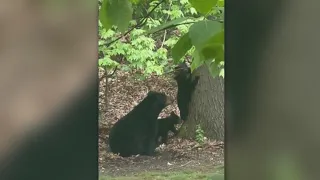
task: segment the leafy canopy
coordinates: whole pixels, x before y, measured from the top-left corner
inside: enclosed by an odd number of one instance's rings
[[[224,76],[224,0],[166,0],[158,1],[136,0],[100,0],[99,23],[99,65],[109,68],[120,66],[122,70],[129,71],[135,69],[141,70],[144,75],[155,73],[159,75],[171,70],[174,65],[186,59],[192,59],[191,67],[192,71],[202,65],[206,65],[213,76]]]

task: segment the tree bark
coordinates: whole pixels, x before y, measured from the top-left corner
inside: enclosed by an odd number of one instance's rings
[[[189,107],[189,114],[186,122],[183,126],[180,132],[180,136],[191,138],[195,138],[196,132],[196,126],[199,125],[204,132],[205,137],[212,139],[219,140],[224,140],[224,77],[217,77],[213,78],[210,73],[206,66],[202,66],[195,70],[193,74],[200,77],[198,84],[192,96],[191,101]]]

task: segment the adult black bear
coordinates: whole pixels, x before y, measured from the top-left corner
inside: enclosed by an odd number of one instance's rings
[[[159,145],[163,143],[167,144],[168,136],[168,132],[171,131],[176,135],[178,132],[174,125],[179,124],[181,121],[180,117],[178,116],[173,112],[171,112],[170,116],[166,117],[167,118],[162,118],[158,120],[158,134],[156,140],[157,145]],[[161,137],[161,140],[159,144],[159,141],[159,137]]]
[[[114,124],[110,131],[109,138],[109,144],[110,150],[114,153],[119,153],[121,157],[126,157],[139,154],[142,155],[154,155],[154,151],[156,147],[155,139],[157,135],[158,129],[158,117],[160,113],[167,105],[171,104],[171,100],[163,93],[156,92],[150,91],[144,99],[131,111]]]
[[[200,77],[199,76],[193,77],[191,73],[191,69],[187,66],[185,62],[184,62],[180,64],[175,68],[175,75],[174,79],[176,80],[178,87],[177,97],[177,101],[178,107],[180,111],[180,116],[183,121],[186,121],[189,113],[189,104],[191,100],[191,97],[194,91]]]

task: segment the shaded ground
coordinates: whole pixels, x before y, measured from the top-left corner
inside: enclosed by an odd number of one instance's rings
[[[110,176],[129,176],[135,174],[146,172],[166,172],[173,171],[190,170],[198,172],[213,172],[215,165],[222,165],[224,160],[223,147],[223,143],[207,140],[201,145],[196,142],[189,140],[176,138],[170,139],[167,146],[162,146],[157,149],[158,155],[155,157],[140,156],[127,158],[123,158],[106,151],[107,147],[106,142],[107,142],[109,130],[115,122],[127,113],[144,98],[148,91],[153,90],[163,92],[175,99],[176,93],[176,83],[169,78],[161,78],[155,76],[144,81],[135,80],[128,78],[131,75],[121,72],[117,72],[114,78],[109,79],[108,84],[108,107],[106,112],[105,109],[105,81],[100,82],[99,105],[100,111],[99,130],[99,161],[100,173]],[[175,111],[179,115],[179,111],[175,102],[174,104],[167,107],[159,116],[162,117],[169,115],[171,111]],[[100,71],[100,76],[102,75],[103,71]]]
[[[215,166],[219,165],[223,165],[223,151],[222,144],[215,142],[211,142],[203,146],[200,146],[195,143],[185,144],[179,147],[174,147],[175,143],[179,143],[179,140],[175,140],[175,142],[171,141],[167,147],[159,148],[157,156],[153,157],[143,156],[139,156],[127,158],[123,158],[115,155],[111,153],[103,153],[101,156],[101,160],[106,160],[101,166],[101,173],[110,175],[111,176],[117,176],[130,175],[143,172],[153,172],[157,171],[162,172],[174,171],[189,170],[200,172],[212,172]],[[185,148],[186,146],[191,148]]]

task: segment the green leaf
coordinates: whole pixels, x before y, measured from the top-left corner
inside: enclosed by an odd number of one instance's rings
[[[219,63],[223,65],[221,66],[224,66],[224,59],[225,61],[224,54],[225,54],[224,47],[221,47],[223,48],[219,51],[218,52],[216,58],[215,56],[215,60]]]
[[[140,2],[140,0],[130,0],[131,3],[135,4],[139,4]]]
[[[219,66],[220,65],[216,62],[215,61],[211,62],[205,64],[208,66],[209,70],[209,71],[213,77],[215,77],[219,76],[221,69]]]
[[[196,9],[192,7],[190,8],[190,12],[192,15],[196,15],[197,13]]]
[[[225,77],[224,68],[220,70],[219,76],[220,76],[224,78]]]
[[[188,34],[188,33],[184,35],[183,35],[174,46],[172,49],[172,56],[175,62],[178,62],[187,52],[192,46],[191,40]]]
[[[192,43],[196,48],[197,49],[201,50],[203,46],[205,46],[208,41],[218,33],[220,33],[223,27],[223,24],[220,23],[215,21],[205,20],[206,21],[201,21],[194,24],[190,27],[189,32],[189,36],[191,39]]]
[[[110,29],[113,25],[117,26],[120,32],[124,32],[128,27],[131,19],[132,19],[132,15],[133,11],[131,3],[129,0],[105,0],[102,2],[102,6],[100,10],[99,17],[100,20],[105,29]]]
[[[204,59],[204,60],[208,60],[217,59],[215,60],[219,62],[219,63],[224,60],[224,50],[222,45],[220,44],[211,44],[207,46],[206,46],[202,49],[201,49],[200,53],[203,55]]]
[[[124,64],[121,68],[121,70],[125,72],[129,72],[131,70],[129,66],[125,65]]]
[[[222,61],[224,61],[224,30],[222,30],[210,38],[205,44],[200,51],[203,55],[205,60],[215,59],[216,62],[219,63]]]
[[[215,7],[218,1],[219,0],[189,0],[190,4],[199,12],[205,15],[205,14],[209,13],[212,9],[214,7]]]
[[[186,20],[190,19],[194,19],[190,17],[181,17],[183,18],[178,18],[171,21],[169,21],[161,25],[151,29],[146,32],[148,34],[150,34],[155,33],[168,28],[171,27],[176,26],[176,25],[181,23]]]
[[[220,44],[224,44],[224,29],[221,30],[221,31],[217,33],[209,39],[207,43],[209,44],[214,43],[214,44],[216,43]]]
[[[199,53],[196,49],[193,53],[193,60],[191,64],[191,68],[190,66],[192,72],[199,67],[204,64],[204,58],[201,53]]]
[[[109,17],[107,15],[108,4],[109,2],[108,0],[104,0],[102,3],[101,8],[99,12],[99,19],[101,23],[106,30],[109,30],[112,26],[112,22],[111,22]]]
[[[224,7],[225,5],[224,4],[224,0],[218,0],[217,5],[219,7]]]

